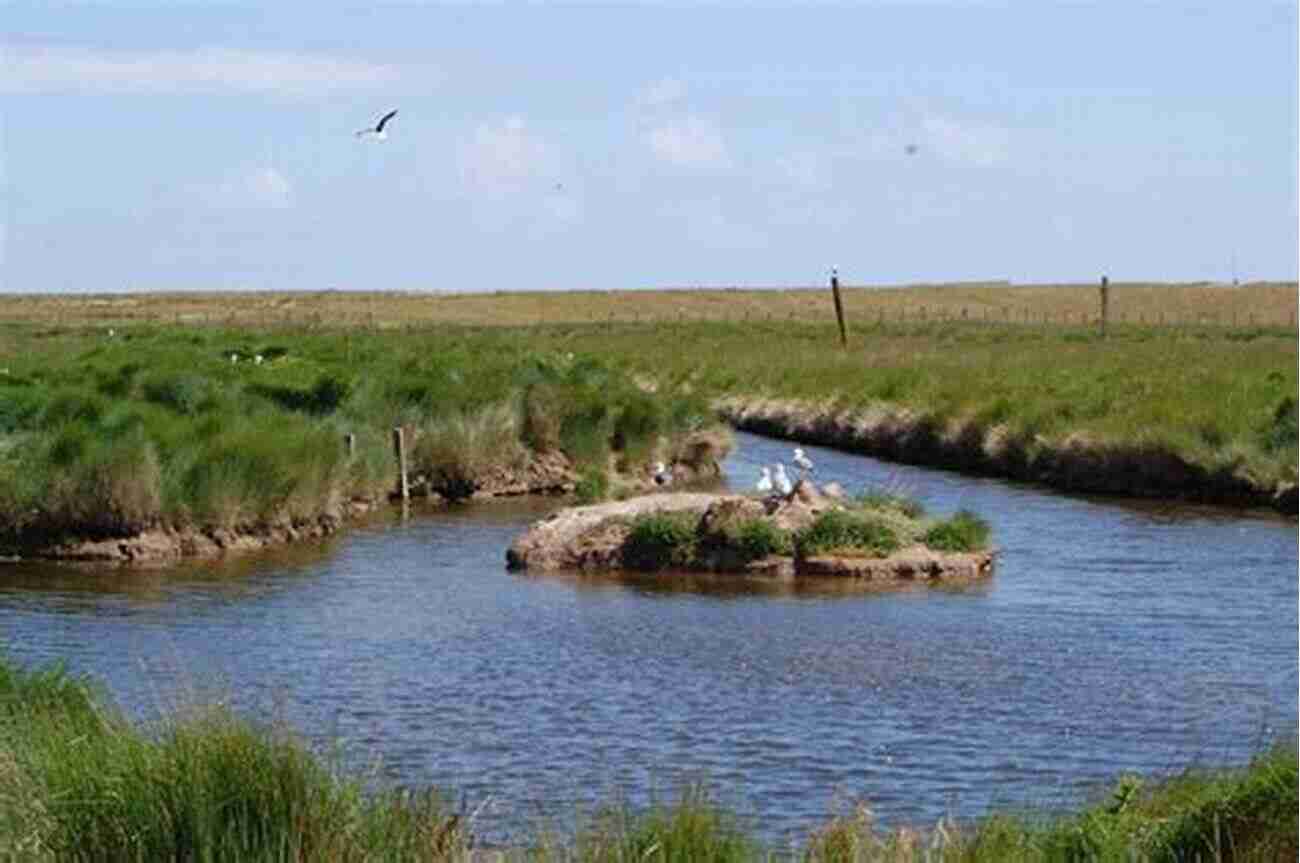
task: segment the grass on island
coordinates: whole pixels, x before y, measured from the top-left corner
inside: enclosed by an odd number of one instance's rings
[[[708,535],[702,514],[690,511],[649,512],[632,518],[622,548],[623,563],[630,569],[650,572],[671,569],[707,568],[720,557],[742,564],[772,555],[807,557],[821,555],[885,557],[907,545],[920,544],[937,551],[952,552],[980,551],[988,548],[990,527],[982,518],[964,509],[946,519],[925,518],[921,504],[902,495],[871,491],[839,508],[820,513],[809,525],[797,531],[785,530],[766,518],[719,514]]]
[[[56,666],[30,670],[0,658],[0,858],[30,860],[174,860],[467,861],[473,859],[475,812],[448,805],[448,796],[431,789],[376,788],[374,778],[348,774],[314,753],[284,728],[259,726],[220,708],[196,709],[143,726],[129,722],[95,685]],[[971,823],[946,819],[928,830],[881,827],[864,804],[824,822],[791,851],[807,863],[865,861],[1189,861],[1193,860],[1294,861],[1297,832],[1297,752],[1294,742],[1274,744],[1246,767],[1214,770],[1195,769],[1159,780],[1125,776],[1102,798],[1070,814],[998,813]],[[640,808],[621,803],[599,807],[568,833],[540,830],[533,836],[519,836],[502,858],[523,861],[760,861],[792,849],[767,848],[753,835],[754,822],[719,805],[705,786],[695,785],[668,801]]]

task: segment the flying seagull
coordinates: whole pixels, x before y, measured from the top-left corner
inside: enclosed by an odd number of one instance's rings
[[[378,140],[384,140],[388,137],[384,128],[390,119],[399,112],[395,109],[383,115],[376,125],[372,127],[359,130],[354,134],[358,137],[367,138],[373,137]]]
[[[910,156],[915,155],[919,152],[919,146],[913,143],[910,143],[905,146],[904,150],[905,154]]]

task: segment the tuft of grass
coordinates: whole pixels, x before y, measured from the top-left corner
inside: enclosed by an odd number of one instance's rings
[[[579,504],[592,504],[604,500],[609,496],[610,484],[608,473],[597,466],[591,465],[583,469],[576,484],[574,492],[576,500]]]
[[[478,488],[481,479],[488,470],[500,465],[518,465],[526,455],[519,441],[516,413],[511,406],[502,404],[483,409],[473,414],[457,413],[431,422],[417,435],[412,451],[411,467],[417,473],[424,473],[429,479],[430,487],[451,500],[467,498]]]
[[[877,490],[868,490],[858,495],[854,500],[861,509],[891,510],[913,519],[918,519],[925,516],[925,508],[918,500],[899,493]]]
[[[632,570],[655,571],[673,567],[687,567],[695,555],[695,550],[698,515],[688,512],[660,512],[641,515],[633,520],[630,531],[622,547],[622,557],[625,565]]]
[[[979,516],[968,510],[961,510],[948,519],[935,523],[925,534],[923,540],[928,547],[942,551],[957,552],[981,550],[987,547],[990,530],[987,522]]]
[[[738,863],[760,859],[762,849],[742,828],[736,816],[714,803],[704,785],[694,784],[686,787],[672,804],[655,803],[640,811],[625,806],[607,807],[579,829],[572,843],[572,859],[593,863],[597,861],[646,861],[650,863]],[[569,853],[560,853],[564,859],[569,859]]]
[[[781,555],[788,556],[794,554],[794,542],[792,534],[763,519],[753,518],[743,520],[728,528],[732,543],[746,560],[756,560],[772,555]]]
[[[895,531],[888,523],[867,513],[856,513],[840,510],[830,510],[821,514],[809,525],[795,534],[794,543],[800,557],[809,557],[822,554],[851,554],[884,557],[896,550],[900,543]]]

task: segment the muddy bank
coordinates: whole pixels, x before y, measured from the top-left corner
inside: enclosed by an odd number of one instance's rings
[[[541,571],[599,571],[672,569],[678,571],[729,573],[782,578],[827,577],[882,584],[921,581],[970,581],[991,574],[995,554],[991,550],[951,551],[929,548],[919,539],[924,530],[909,530],[901,513],[868,512],[801,481],[790,495],[771,495],[763,498],[735,495],[677,493],[648,495],[620,502],[567,508],[535,523],[512,544],[506,556],[509,569]],[[830,513],[891,523],[904,540],[891,550],[838,548],[809,551],[804,544],[824,514]],[[647,540],[646,518],[666,516],[673,521],[656,525]],[[667,539],[653,536],[667,524],[676,524],[680,533]]]
[[[1214,469],[1189,462],[1160,444],[1117,444],[1093,440],[1084,435],[1072,435],[1059,442],[1037,437],[1014,435],[1003,425],[986,426],[973,421],[944,423],[907,409],[873,409],[845,410],[798,401],[736,397],[721,400],[715,405],[723,418],[740,430],[867,455],[898,462],[1040,483],[1059,490],[1248,507],[1267,507],[1294,516],[1297,512],[1297,486],[1293,482],[1266,486],[1230,466]]]

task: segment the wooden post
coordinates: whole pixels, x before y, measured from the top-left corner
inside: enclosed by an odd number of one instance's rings
[[[1109,315],[1109,286],[1108,277],[1103,275],[1101,279],[1099,290],[1100,296],[1100,306],[1099,329],[1100,335],[1104,337],[1106,333]]]
[[[409,501],[409,489],[407,469],[407,461],[403,428],[399,426],[393,428],[393,437],[399,472],[397,493],[404,504]]]
[[[356,437],[354,433],[348,433],[344,435],[345,449],[349,459],[353,458],[355,454],[355,443]]]
[[[830,281],[835,309],[841,340],[841,347],[847,349],[847,334],[837,273],[833,267]]]

